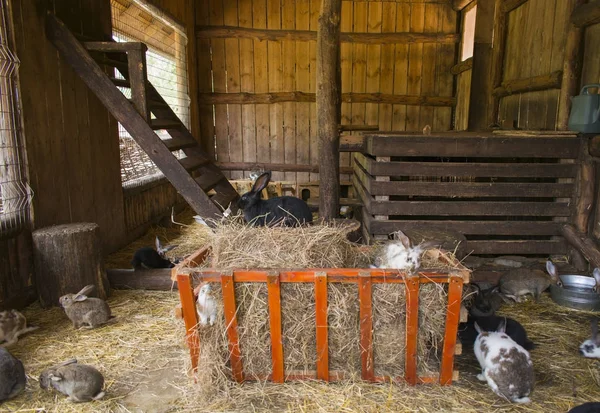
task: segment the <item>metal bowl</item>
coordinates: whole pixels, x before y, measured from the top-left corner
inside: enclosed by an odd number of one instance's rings
[[[561,275],[560,277],[563,283],[563,288],[551,284],[550,290],[553,301],[560,305],[575,309],[590,311],[600,311],[600,295],[592,290],[596,284],[595,278],[589,276],[575,275]]]

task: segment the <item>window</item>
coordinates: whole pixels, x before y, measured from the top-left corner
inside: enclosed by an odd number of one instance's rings
[[[31,191],[27,183],[25,162],[24,143],[21,127],[21,117],[18,86],[18,73],[19,61],[14,52],[14,45],[10,25],[10,16],[7,0],[0,0],[0,234],[5,234],[9,232],[23,228],[29,221],[29,208],[31,196]]]
[[[148,47],[146,58],[148,79],[184,124],[189,128],[189,109],[188,82],[186,60],[186,48],[187,40],[182,27],[153,7],[139,0],[111,0],[113,39],[119,42],[144,42]],[[123,127],[119,125],[122,182],[124,186],[133,185],[163,176],[159,170]],[[166,131],[157,131],[160,138],[165,139],[169,137]],[[128,97],[132,96],[130,89],[119,88]],[[175,156],[184,157],[183,152],[179,151]],[[116,77],[120,77],[117,71]]]
[[[470,7],[466,8],[463,13],[462,36],[461,61],[467,60],[473,56],[474,40],[475,29],[476,15],[476,11],[477,7],[475,3]]]

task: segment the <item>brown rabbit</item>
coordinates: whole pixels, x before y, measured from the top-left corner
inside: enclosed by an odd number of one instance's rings
[[[556,272],[556,268],[549,259],[546,263],[547,274],[540,270],[535,270],[523,268],[518,268],[510,271],[502,276],[499,282],[500,291],[506,296],[513,299],[519,303],[525,300],[526,295],[531,294],[537,302],[542,292],[548,288],[551,284],[560,282]]]
[[[86,295],[94,289],[94,285],[88,285],[76,294],[67,294],[59,298],[60,305],[64,308],[66,314],[73,323],[74,328],[79,328],[83,326],[87,326],[87,328],[94,328],[106,323],[112,318],[110,309],[106,301],[98,298],[90,297]]]

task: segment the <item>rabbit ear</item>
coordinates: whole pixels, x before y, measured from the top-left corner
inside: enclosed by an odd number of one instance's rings
[[[162,245],[158,236],[156,236],[155,239],[155,247],[157,251],[161,251],[163,249]]]
[[[410,239],[400,230],[398,230],[394,235],[395,238],[400,241],[406,249],[410,249],[412,247]]]
[[[505,333],[506,329],[506,318],[502,318],[502,319],[496,331],[501,333]]]
[[[63,379],[62,375],[61,375],[58,373],[55,374],[50,372],[48,376],[51,381],[62,381]]]
[[[558,278],[556,266],[549,260],[547,260],[546,263],[546,269],[547,271],[552,277],[554,279]]]
[[[86,295],[93,291],[95,287],[93,284],[91,284],[84,287],[76,294],[77,296],[82,295]]]
[[[482,329],[481,328],[476,321],[474,324],[474,327],[478,334],[481,334],[482,333]]]
[[[595,268],[593,271],[593,276],[596,281],[596,284],[599,285],[600,285],[600,268]]]
[[[259,176],[256,180],[252,188],[252,192],[255,193],[260,193],[268,184],[271,178],[271,173],[272,172],[268,171]]]
[[[165,252],[167,252],[177,247],[179,245],[168,245],[170,246],[163,247],[162,251]]]
[[[88,298],[87,295],[81,294],[77,294],[73,297],[73,301],[78,302],[84,301]]]
[[[55,367],[65,366],[70,364],[74,364],[77,363],[77,359],[76,359],[72,358],[74,359],[69,359],[58,364]]]

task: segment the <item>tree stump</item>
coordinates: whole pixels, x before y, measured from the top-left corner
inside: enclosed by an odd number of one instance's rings
[[[98,225],[94,223],[76,223],[42,228],[33,232],[35,277],[39,300],[43,307],[58,306],[60,296],[70,293],[76,293],[87,285],[92,284],[96,286],[95,295],[100,298],[106,299],[109,292],[109,285],[104,268]]]

